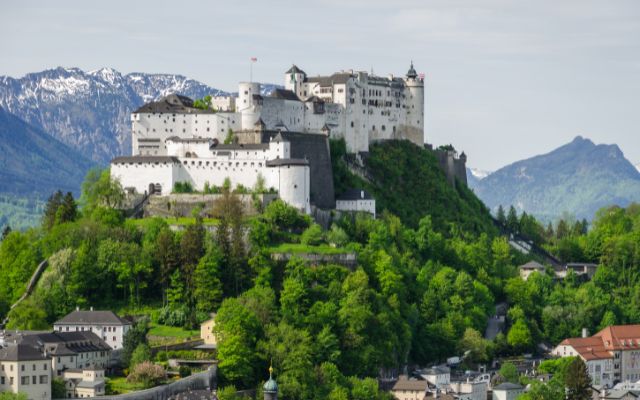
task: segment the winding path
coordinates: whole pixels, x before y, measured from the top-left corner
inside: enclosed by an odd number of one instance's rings
[[[40,278],[42,274],[48,265],[48,259],[46,259],[40,263],[32,275],[28,283],[25,291],[19,299],[12,305],[11,304],[10,310],[14,309],[32,293]],[[7,312],[7,316],[4,319],[0,325],[0,328],[4,328],[9,320]]]

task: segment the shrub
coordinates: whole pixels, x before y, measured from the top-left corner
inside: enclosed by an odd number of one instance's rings
[[[194,191],[192,184],[189,182],[175,182],[173,190],[173,193],[193,193]]]
[[[166,373],[163,367],[154,364],[149,361],[145,361],[133,367],[127,378],[127,382],[141,383],[146,389],[157,385],[163,382],[166,378]]]
[[[141,343],[136,347],[131,356],[130,364],[130,368],[134,368],[135,366],[151,359],[151,354],[149,346],[145,343]]]
[[[302,244],[315,246],[320,244],[323,240],[323,233],[322,229],[319,225],[314,223],[302,233],[300,240]]]
[[[179,374],[182,378],[190,376],[192,372],[190,367],[189,367],[185,365],[181,365],[179,368]]]

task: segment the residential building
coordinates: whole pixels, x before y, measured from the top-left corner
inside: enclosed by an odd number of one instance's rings
[[[205,345],[217,345],[217,342],[215,334],[213,330],[215,325],[215,316],[210,319],[203,322],[200,327],[200,336],[203,340]]]
[[[445,392],[452,394],[459,400],[487,400],[488,382],[481,382],[469,380],[465,382],[451,382]]]
[[[89,367],[88,368],[76,369],[68,369],[63,371],[63,379],[65,383],[66,395],[67,398],[87,398],[105,395],[105,373],[103,368]]]
[[[519,396],[524,393],[524,387],[521,385],[507,382],[499,385],[493,388],[492,396],[492,400],[515,400]]]
[[[363,212],[371,214],[375,219],[376,213],[376,203],[374,198],[369,193],[362,189],[349,189],[336,199],[336,210],[343,211]]]
[[[564,279],[571,270],[576,276],[587,280],[592,278],[598,268],[598,264],[588,263],[578,263],[574,262],[554,267],[556,277],[560,279]]]
[[[429,388],[429,384],[426,380],[410,379],[405,375],[401,375],[391,390],[391,394],[398,400],[424,400],[427,396],[427,392]]]
[[[424,370],[420,372],[420,375],[427,381],[439,389],[444,388],[449,386],[450,382],[450,368],[443,366],[435,366]]]
[[[90,310],[81,310],[77,309],[54,323],[54,331],[61,332],[82,332],[86,331],[95,333],[100,338],[106,342],[112,350],[118,350],[122,349],[124,342],[124,337],[133,324],[131,322],[121,318],[111,311],[94,311],[92,307]]]
[[[572,356],[580,356],[586,363],[593,384],[609,387],[618,382],[627,381],[634,382],[640,380],[640,325],[618,325],[605,328],[591,337],[571,338],[566,339],[553,349],[552,354],[559,357]]]
[[[537,272],[540,274],[545,274],[545,267],[539,263],[535,261],[530,261],[520,266],[519,269],[520,276],[523,280],[527,280],[532,273]]]
[[[0,392],[7,391],[14,393],[23,393],[27,396],[29,400],[46,400],[51,399],[51,357],[47,355],[42,351],[29,345],[14,343],[0,349]]]

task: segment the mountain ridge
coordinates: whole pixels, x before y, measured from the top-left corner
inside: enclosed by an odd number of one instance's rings
[[[589,139],[577,136],[572,141],[549,152],[512,163],[494,172],[484,179],[470,181],[470,185],[489,208],[495,211],[499,205],[506,207],[512,205],[520,211],[525,211],[546,220],[554,219],[567,212],[577,217],[590,219],[599,208],[615,204],[625,206],[634,201],[640,201],[640,172],[625,158],[623,153],[616,144],[595,144]]]

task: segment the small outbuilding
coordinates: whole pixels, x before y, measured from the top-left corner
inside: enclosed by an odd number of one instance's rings
[[[375,219],[376,213],[376,204],[375,200],[368,192],[363,189],[357,189],[353,188],[346,191],[336,199],[336,209],[340,211],[347,211],[364,212],[372,214]]]

